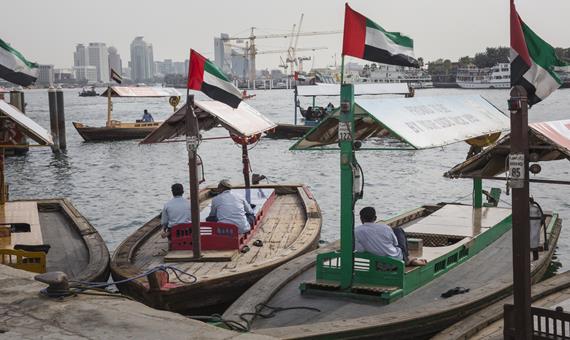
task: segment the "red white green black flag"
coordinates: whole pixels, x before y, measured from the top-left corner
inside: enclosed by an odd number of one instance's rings
[[[213,99],[224,103],[233,108],[237,108],[242,100],[242,96],[239,90],[233,85],[225,74],[213,63],[195,51],[191,49],[188,82],[188,89],[201,91],[209,97]]]
[[[15,84],[23,86],[28,86],[34,83],[37,78],[38,68],[38,64],[27,60],[22,54],[7,43],[0,39],[0,77]]]
[[[397,32],[388,32],[379,25],[366,17],[350,8],[348,4],[345,5],[345,14],[343,44],[343,49],[342,54],[353,56],[358,58],[380,63],[412,67],[419,67],[419,63],[414,56],[412,39]]]
[[[514,4],[514,0],[510,1],[510,32],[511,48],[510,52],[511,66],[511,86],[520,85],[526,88],[529,106],[535,104],[544,99],[558,88],[563,83],[553,69],[554,66],[565,66],[566,63],[558,59],[555,53],[555,49],[532,31],[522,20],[518,14]]]

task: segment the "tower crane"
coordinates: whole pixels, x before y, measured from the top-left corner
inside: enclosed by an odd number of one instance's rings
[[[223,39],[226,41],[237,41],[246,40],[246,46],[244,49],[245,53],[248,57],[249,63],[249,80],[252,85],[255,81],[255,55],[263,53],[258,51],[255,43],[257,39],[286,38],[294,39],[298,39],[299,36],[304,36],[325,35],[338,34],[342,33],[342,30],[319,31],[301,32],[297,29],[297,34],[295,34],[295,24],[292,33],[259,35],[255,35],[255,27],[251,27],[251,32],[249,37],[231,37]],[[323,48],[310,48],[304,50],[312,50],[323,49]],[[302,14],[299,26],[302,24],[303,15]],[[279,52],[271,52],[275,54]]]

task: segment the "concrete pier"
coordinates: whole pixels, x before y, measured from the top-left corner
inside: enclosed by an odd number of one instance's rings
[[[223,329],[170,312],[155,310],[140,303],[114,296],[95,296],[82,294],[61,299],[51,299],[38,294],[46,285],[33,280],[35,274],[0,265],[0,339],[36,339],[40,338],[55,339],[213,339],[271,339],[273,338],[247,333],[239,333]]]

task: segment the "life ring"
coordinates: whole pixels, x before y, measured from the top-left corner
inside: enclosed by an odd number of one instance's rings
[[[497,141],[500,136],[501,132],[497,132],[495,133],[489,134],[473,138],[466,140],[466,144],[467,143],[472,146],[480,147],[484,147],[490,145],[495,142]]]
[[[258,134],[251,136],[248,137],[244,136],[245,137],[240,136],[230,133],[230,136],[235,143],[242,145],[249,145],[255,143],[260,139],[261,135],[262,134]]]
[[[175,107],[179,104],[180,100],[180,96],[172,96],[169,98],[169,102],[171,106]]]

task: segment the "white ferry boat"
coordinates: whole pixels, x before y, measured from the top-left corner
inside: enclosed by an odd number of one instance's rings
[[[414,88],[429,88],[433,87],[432,77],[424,70],[407,67],[381,64],[377,64],[377,68],[369,70],[361,79],[361,82],[366,83],[405,83]]]
[[[459,87],[469,89],[510,89],[510,63],[499,63],[491,68],[478,68],[474,65],[470,65],[467,67],[458,69],[456,80]]]

